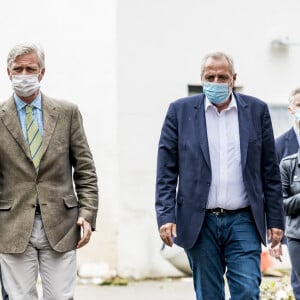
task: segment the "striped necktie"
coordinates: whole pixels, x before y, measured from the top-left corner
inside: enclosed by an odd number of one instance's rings
[[[41,156],[41,154],[42,136],[37,123],[34,119],[33,116],[33,107],[27,104],[25,108],[26,112],[26,122],[27,138],[33,163],[36,169],[36,171],[38,170]]]

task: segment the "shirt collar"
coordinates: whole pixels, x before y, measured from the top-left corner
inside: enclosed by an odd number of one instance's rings
[[[231,93],[231,100],[228,107],[224,110],[229,110],[233,108],[237,109],[237,105],[236,100],[233,93]],[[208,99],[209,98],[205,97],[205,111],[207,111],[209,107],[212,107],[216,112],[217,110],[216,106],[211,103]]]
[[[23,109],[27,104],[26,102],[25,102],[19,97],[15,94],[14,95],[14,100],[16,105],[17,111],[19,111]],[[39,93],[37,97],[32,101],[30,105],[34,106],[33,107],[38,109],[41,110],[42,108],[41,93]]]

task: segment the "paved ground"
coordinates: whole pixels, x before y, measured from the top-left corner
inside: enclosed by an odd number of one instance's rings
[[[192,278],[181,278],[179,279],[151,280],[139,281],[133,281],[124,286],[102,286],[94,284],[77,284],[75,295],[75,300],[151,300],[195,300],[193,289]],[[42,288],[40,283],[37,286],[39,295],[41,300]],[[0,293],[0,297],[2,300],[1,293]]]
[[[124,300],[151,300],[155,299],[160,300],[195,300],[192,279],[188,277],[178,279],[169,279],[157,281],[149,281],[131,282],[126,286],[108,286],[86,285],[77,285],[75,300],[79,300]],[[271,277],[262,277],[262,288],[272,282],[268,290],[273,290],[272,297],[266,299],[278,299],[275,295],[279,290],[289,290],[289,278],[285,277],[284,280],[285,284],[284,285],[280,282],[284,279]],[[229,299],[229,293],[226,286],[226,299]],[[265,296],[268,293],[264,293]]]
[[[151,300],[155,299],[160,300],[195,300],[195,295],[194,295],[192,279],[190,278],[184,278],[180,279],[172,279],[157,281],[151,281],[131,282],[126,286],[107,286],[85,285],[77,285],[75,300],[120,300],[118,299],[127,300]],[[294,299],[286,297],[293,294],[292,293],[289,282],[289,276],[281,278],[267,277],[262,277],[262,299]],[[229,294],[226,286],[226,299],[229,300]],[[279,292],[281,296],[279,298]]]
[[[192,278],[188,277],[183,277],[185,278],[158,280],[149,280],[134,282],[135,281],[130,282],[125,286],[101,286],[93,284],[79,284],[78,282],[75,295],[75,300],[151,300],[155,299],[160,300],[195,300],[195,297],[193,287]],[[280,279],[275,278],[263,277],[263,282],[272,281],[278,281],[275,286],[276,291],[280,285]],[[226,288],[226,299],[229,299],[228,291]],[[39,293],[41,293],[41,285],[38,284]]]
[[[101,286],[93,284],[77,284],[75,296],[75,300],[151,300],[195,300],[193,289],[192,278],[182,278],[180,279],[153,280],[149,280],[134,282],[130,282],[125,286]],[[40,283],[37,286],[40,297],[42,300],[41,293],[42,288]]]
[[[121,300],[151,300],[155,299],[160,300],[195,300],[193,289],[193,286],[191,278],[182,278],[184,279],[153,281],[130,282],[127,286],[107,286],[85,285],[77,285],[75,300]]]

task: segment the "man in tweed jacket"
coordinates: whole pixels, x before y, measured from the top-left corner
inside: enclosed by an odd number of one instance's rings
[[[65,101],[59,101],[48,97],[40,92],[39,87],[45,72],[44,53],[40,47],[32,43],[22,42],[13,47],[9,53],[7,63],[7,70],[15,93],[0,106],[0,252],[4,286],[11,300],[20,299],[37,300],[36,282],[39,271],[42,281],[44,299],[73,299],[76,280],[76,249],[88,243],[95,226],[98,207],[98,194],[96,170],[83,128],[82,118],[77,106]],[[39,167],[35,168],[28,143],[25,121],[26,115],[25,108],[28,104],[32,107],[34,118],[42,135]]]

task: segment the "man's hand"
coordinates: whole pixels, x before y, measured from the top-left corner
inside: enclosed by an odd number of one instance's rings
[[[89,222],[84,219],[83,217],[79,217],[77,223],[78,226],[81,226],[82,232],[82,236],[80,240],[77,245],[77,249],[82,247],[88,243],[90,239],[92,232],[91,226]]]
[[[280,261],[281,261],[282,252],[281,241],[283,234],[283,230],[276,228],[270,228],[272,229],[268,229],[268,240],[272,241],[271,242],[271,244],[269,247],[269,254]]]
[[[162,225],[159,230],[160,236],[164,243],[171,247],[172,247],[173,243],[173,237],[175,237],[177,236],[176,231],[176,224],[172,223],[167,223],[163,225]]]

